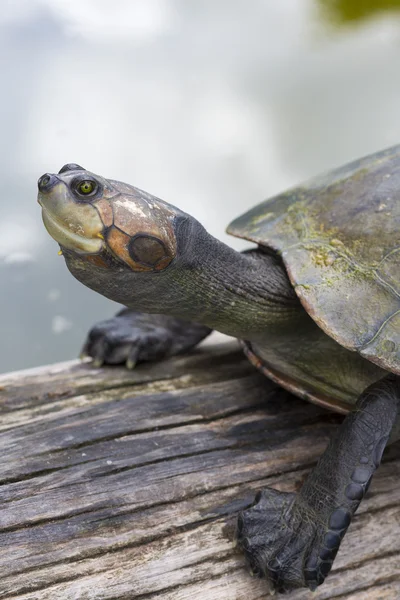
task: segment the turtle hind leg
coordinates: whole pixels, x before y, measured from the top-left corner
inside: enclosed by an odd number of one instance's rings
[[[374,472],[380,464],[383,452],[397,418],[400,401],[400,377],[390,375],[371,386],[361,395],[354,411],[347,416],[325,452],[297,495],[284,493],[268,488],[259,493],[254,506],[239,515],[238,530],[238,540],[253,571],[260,576],[266,576],[279,592],[301,587],[308,587],[313,590],[324,581],[330,570],[342,540],[350,524],[352,518],[367,490]]]
[[[82,350],[82,355],[93,357],[95,366],[100,366],[104,364],[125,364],[129,368],[133,369],[137,362],[159,360],[183,352],[192,348],[208,335],[212,331],[208,327],[165,315],[140,313],[129,309],[123,309],[115,317],[98,323],[90,330]]]

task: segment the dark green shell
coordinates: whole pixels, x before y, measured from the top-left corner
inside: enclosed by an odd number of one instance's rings
[[[228,228],[228,233],[273,248],[282,256],[292,283],[304,307],[322,329],[344,347],[358,352],[364,357],[390,371],[400,374],[400,145],[351,163],[264,202],[232,222]]]

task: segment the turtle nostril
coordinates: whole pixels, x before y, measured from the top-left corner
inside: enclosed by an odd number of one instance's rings
[[[58,180],[58,178],[54,175],[46,173],[39,178],[38,183],[38,188],[40,192],[48,192],[55,184]]]

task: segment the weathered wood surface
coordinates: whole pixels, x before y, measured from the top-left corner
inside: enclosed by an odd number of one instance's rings
[[[296,399],[278,388],[254,370],[234,345],[224,345],[152,366],[141,366],[131,373],[119,368],[99,369],[75,362],[0,377],[1,502],[0,507],[0,598],[24,600],[243,600],[258,600],[268,597],[267,583],[250,577],[233,539],[237,511],[251,504],[255,491],[267,484],[286,491],[298,488],[342,418]],[[332,574],[316,594],[303,590],[285,596],[291,600],[319,599],[384,600],[400,598],[400,444],[391,447],[340,550]]]

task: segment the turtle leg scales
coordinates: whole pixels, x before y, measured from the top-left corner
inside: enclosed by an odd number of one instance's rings
[[[125,364],[130,369],[134,368],[137,362],[158,360],[189,350],[197,344],[212,331],[208,327],[165,315],[140,313],[129,309],[123,309],[114,317],[96,324],[90,331],[83,347],[81,356],[89,356],[93,358],[95,366],[100,366],[104,364]]]
[[[368,388],[361,396],[353,412],[348,415],[298,494],[280,492],[271,488],[259,492],[253,506],[239,515],[237,534],[239,543],[253,572],[259,576],[268,578],[275,589],[282,592],[301,587],[307,587],[314,590],[323,582],[330,570],[340,545],[354,514],[367,490],[374,472],[380,464],[382,455],[396,420],[400,403],[400,377],[390,375]]]

